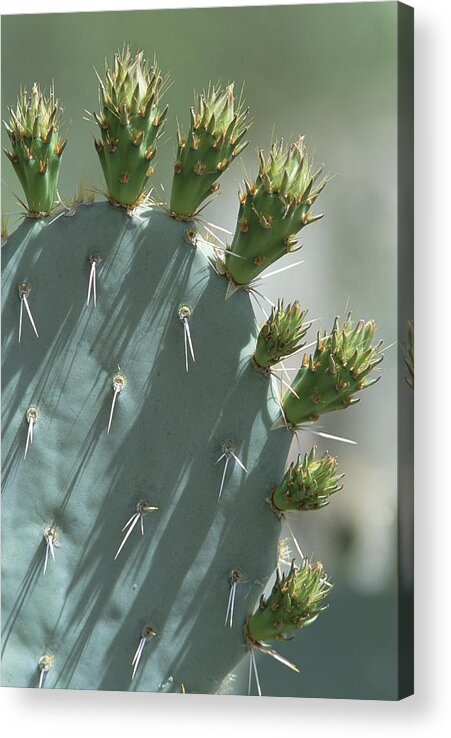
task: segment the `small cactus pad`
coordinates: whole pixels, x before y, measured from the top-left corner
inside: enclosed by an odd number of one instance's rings
[[[374,321],[360,321],[353,323],[350,314],[341,328],[336,317],[331,334],[318,335],[316,349],[313,355],[304,355],[302,365],[292,383],[292,391],[286,393],[283,399],[283,408],[286,421],[293,426],[316,420],[322,414],[347,407],[358,402],[359,398],[354,397],[355,393],[376,383],[380,377],[369,377],[370,373],[383,359],[380,349],[382,341],[376,345],[372,345],[375,328]]]
[[[315,447],[310,452],[305,454],[303,460],[299,454],[296,461],[291,463],[281,483],[272,490],[270,500],[273,507],[276,512],[300,510],[304,511],[320,509],[328,504],[330,496],[341,489],[339,482],[344,475],[337,473],[337,459],[326,453],[317,459]]]
[[[174,217],[184,220],[191,220],[197,212],[202,202],[219,190],[218,179],[234,159],[243,151],[247,144],[243,139],[247,131],[247,120],[248,110],[244,109],[241,100],[237,103],[234,98],[234,84],[229,84],[224,88],[211,86],[207,92],[196,96],[195,106],[190,109],[191,123],[188,135],[185,139],[179,128],[177,132],[178,145],[169,210]]]
[[[162,130],[163,123],[167,113],[167,108],[161,110],[158,104],[167,82],[161,75],[157,63],[149,64],[141,52],[133,54],[128,46],[123,48],[122,52],[116,51],[111,69],[106,63],[104,82],[98,75],[101,112],[91,114],[99,127],[101,138],[94,141],[104,175],[108,197],[114,204],[134,208],[149,192],[148,180],[153,172],[153,161],[157,151],[155,143]]]
[[[23,188],[27,204],[26,208],[30,217],[41,217],[51,213],[56,204],[57,186],[61,157],[67,142],[60,137],[59,128],[62,112],[52,84],[48,98],[41,90],[38,84],[34,84],[30,96],[25,89],[21,90],[17,100],[16,110],[10,109],[10,123],[4,123],[11,145],[12,151],[4,150],[10,160]]]
[[[327,606],[322,604],[332,586],[320,562],[313,563],[306,558],[300,567],[296,566],[294,560],[288,574],[281,574],[276,570],[276,579],[270,595],[267,599],[262,594],[258,609],[246,619],[245,636],[249,646],[258,645],[261,641],[285,640],[287,635],[314,622],[318,616]]]
[[[226,253],[225,262],[229,277],[235,284],[248,284],[267,267],[285,254],[296,250],[296,234],[306,225],[322,217],[310,215],[310,210],[326,183],[326,178],[321,178],[321,170],[314,172],[302,137],[295,142],[286,147],[282,141],[274,143],[268,156],[259,151],[259,171],[256,179],[252,184],[245,180],[245,190],[239,194],[240,204],[237,226],[233,240],[229,250],[233,255]]]
[[[298,301],[284,307],[283,300],[279,300],[277,306],[272,308],[270,316],[260,330],[253,358],[258,367],[267,368],[276,364],[282,359],[296,352],[304,345],[302,340],[307,332],[310,324],[304,322],[308,310],[302,311]]]

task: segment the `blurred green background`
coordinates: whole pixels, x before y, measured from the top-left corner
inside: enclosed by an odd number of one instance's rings
[[[222,195],[208,208],[208,219],[233,231],[237,210],[237,187],[245,170],[251,175],[256,171],[255,147],[267,148],[272,136],[289,139],[305,133],[307,145],[334,176],[315,207],[327,217],[302,232],[302,265],[266,281],[265,292],[269,298],[299,299],[317,321],[315,328],[330,328],[336,314],[343,314],[349,304],[357,317],[374,318],[387,345],[396,340],[397,259],[396,240],[397,166],[396,3],[382,3],[140,11],[14,16],[2,17],[2,116],[7,117],[7,106],[14,103],[20,85],[38,81],[47,88],[52,79],[64,107],[69,143],[64,155],[59,189],[63,199],[73,194],[80,179],[101,186],[100,169],[92,142],[95,126],[83,120],[83,109],[97,109],[97,86],[93,66],[102,72],[105,58],[125,41],[157,58],[164,72],[169,72],[173,83],[165,98],[171,107],[164,135],[160,141],[154,184],[169,191],[174,154],[176,117],[186,129],[194,90],[200,91],[211,81],[237,81],[255,119],[249,134],[251,143],[238,162],[222,178]],[[380,381],[352,411],[323,416],[323,431],[357,440],[357,447],[301,434],[303,451],[317,441],[319,448],[339,456],[340,468],[346,473],[345,487],[322,512],[303,514],[293,526],[303,551],[323,561],[335,584],[329,609],[313,626],[279,649],[302,668],[299,676],[263,655],[258,660],[263,693],[270,695],[395,699],[397,686],[397,620],[396,531],[397,517],[396,458],[397,348],[387,350]],[[2,180],[2,212],[17,213],[13,192],[21,193],[8,161],[3,157]],[[239,667],[229,689],[246,692],[247,662]],[[20,218],[12,213],[8,220],[9,231],[16,227]],[[7,137],[2,130],[2,145],[7,146]]]

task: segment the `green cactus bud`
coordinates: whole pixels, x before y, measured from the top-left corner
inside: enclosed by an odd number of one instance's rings
[[[285,640],[289,634],[314,622],[322,611],[328,607],[322,604],[332,586],[320,562],[313,563],[305,558],[301,566],[297,567],[293,559],[289,573],[281,575],[277,572],[274,586],[268,599],[262,597],[258,608],[252,615],[248,616],[245,627],[245,639],[248,647],[258,647],[262,641]]]
[[[296,301],[285,308],[283,300],[278,300],[277,307],[272,308],[270,316],[260,330],[257,341],[253,360],[258,367],[267,368],[276,364],[282,359],[294,353],[303,346],[302,340],[311,324],[305,324],[304,321],[308,311],[302,311],[299,302]]]
[[[315,446],[310,452],[305,454],[304,459],[299,455],[296,462],[292,462],[280,484],[272,490],[270,501],[273,508],[277,513],[293,510],[318,510],[328,505],[330,496],[343,488],[338,482],[345,476],[337,473],[337,459],[326,453],[317,459]]]
[[[51,213],[56,204],[58,177],[62,154],[68,141],[60,139],[59,130],[62,112],[52,84],[47,98],[36,83],[34,83],[30,96],[25,89],[21,89],[17,99],[16,110],[10,109],[10,123],[4,123],[11,145],[12,151],[4,150],[12,164],[24,191],[27,204],[22,203],[27,210],[28,216],[39,218]]]
[[[245,182],[245,192],[240,192],[240,206],[236,231],[229,251],[236,255],[226,254],[225,262],[229,278],[236,284],[247,284],[268,266],[288,252],[295,250],[296,241],[295,236],[304,226],[322,217],[309,215],[309,210],[326,184],[327,178],[321,178],[321,170],[315,172],[307,153],[303,138],[299,139],[285,148],[283,141],[273,143],[269,155],[265,158],[263,152],[259,151],[259,172],[254,183]]]
[[[404,345],[405,350],[404,361],[406,365],[408,371],[408,375],[406,376],[406,380],[410,387],[414,390],[414,325],[413,321],[408,321],[407,328],[407,338]]]
[[[383,357],[380,353],[381,341],[376,345],[372,345],[375,328],[375,321],[361,321],[353,323],[350,313],[347,320],[340,329],[337,317],[331,334],[318,335],[317,347],[313,355],[304,355],[301,366],[293,381],[291,389],[283,398],[283,409],[286,422],[293,426],[316,420],[322,414],[347,407],[358,402],[359,398],[354,397],[355,393],[376,383],[381,377],[369,377],[373,369],[382,361]],[[276,426],[282,424],[281,420]]]
[[[237,103],[234,98],[234,83],[224,88],[211,86],[207,92],[196,96],[195,107],[191,108],[191,124],[188,136],[184,138],[179,128],[177,132],[178,146],[169,209],[172,216],[180,220],[191,220],[198,211],[202,202],[220,189],[217,180],[222,173],[247,145],[243,140],[249,124],[248,118],[248,109],[244,109],[241,99]]]
[[[101,138],[94,141],[105,179],[108,199],[114,204],[131,209],[144,200],[149,192],[148,180],[153,171],[152,161],[156,154],[156,140],[161,134],[167,109],[161,110],[159,101],[167,85],[168,79],[162,77],[156,59],[151,65],[141,52],[134,54],[127,45],[122,50],[115,53],[111,69],[106,62],[104,82],[98,74],[99,86],[99,96],[102,107],[101,113],[92,113],[92,117],[99,127]]]

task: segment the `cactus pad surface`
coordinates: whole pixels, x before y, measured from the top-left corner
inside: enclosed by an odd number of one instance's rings
[[[39,659],[45,654],[53,656],[45,687],[122,690],[157,690],[171,677],[174,691],[213,692],[245,653],[242,624],[274,569],[280,524],[266,500],[270,487],[282,478],[292,434],[284,430],[268,432],[278,413],[268,382],[250,363],[258,333],[249,296],[242,290],[226,301],[227,280],[215,274],[200,251],[185,238],[186,225],[153,208],[138,220],[104,202],[77,209],[76,216],[55,221],[25,221],[9,239],[3,255],[3,434],[3,684],[14,686],[38,686],[40,675]],[[21,344],[17,339],[19,305],[17,282],[27,280],[33,287],[29,302],[40,333],[37,339],[25,317]],[[197,360],[185,371],[180,307],[185,304],[191,308],[190,329]],[[159,508],[143,518],[144,536],[138,523],[115,561],[124,526],[142,501]],[[231,570],[244,572],[235,603],[234,628],[224,628]],[[220,502],[218,496],[224,462],[216,464],[225,440],[231,439],[247,473],[231,458]],[[97,306],[85,305],[93,249],[102,256],[97,269]],[[145,644],[133,682],[131,661],[147,624],[158,636]],[[43,571],[46,548],[45,532],[51,527],[57,532],[55,561],[49,560],[45,577]],[[28,408],[38,408],[32,443],[24,460]],[[127,379],[115,405],[109,434],[107,429],[117,372]]]

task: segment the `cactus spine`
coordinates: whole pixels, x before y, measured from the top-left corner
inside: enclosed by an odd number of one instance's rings
[[[180,141],[170,203],[163,208],[149,203],[149,164],[165,116],[158,103],[164,83],[157,67],[125,47],[100,83],[102,110],[95,117],[102,133],[96,145],[105,175],[108,202],[81,207],[83,192],[74,198],[75,218],[24,222],[8,240],[3,261],[4,534],[3,538],[4,684],[19,686],[152,690],[215,692],[247,650],[274,653],[265,641],[281,639],[314,621],[331,586],[321,563],[304,560],[282,576],[273,563],[284,512],[322,508],[339,486],[335,459],[310,453],[283,472],[296,425],[320,414],[352,404],[353,394],[374,382],[368,375],[381,358],[372,343],[374,323],[347,323],[318,339],[316,354],[303,362],[291,388],[278,405],[268,380],[281,360],[301,349],[308,326],[299,304],[278,304],[258,335],[251,303],[250,280],[294,246],[295,233],[314,218],[308,211],[325,183],[312,171],[302,139],[286,148],[276,143],[267,159],[261,154],[259,176],[242,197],[236,235],[219,263],[203,238],[195,215],[218,183],[217,179],[244,146],[246,110],[233,100],[233,84],[198,98],[188,139]],[[20,344],[16,327],[33,285],[33,314],[41,332],[24,330]],[[261,581],[276,574],[271,597],[261,599]],[[243,286],[228,300],[230,283]],[[216,326],[227,325],[227,342]],[[285,423],[277,422],[282,406]],[[138,218],[134,207],[143,204]]]

